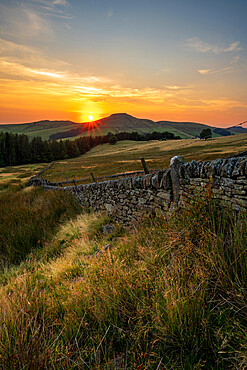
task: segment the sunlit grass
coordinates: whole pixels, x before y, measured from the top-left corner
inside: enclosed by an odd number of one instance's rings
[[[103,234],[101,225],[110,221],[99,215],[81,215],[62,226],[54,238],[45,247],[41,261],[39,256],[34,257],[32,266],[9,279],[9,283],[1,289],[1,305],[4,325],[0,328],[1,334],[0,358],[4,368],[66,368],[114,369],[120,366],[125,369],[184,369],[245,368],[247,359],[246,353],[247,339],[246,324],[247,286],[246,241],[247,237],[246,216],[220,207],[205,193],[176,213],[155,219],[145,218],[142,224],[123,235],[98,257],[86,257],[110,242],[112,236]]]
[[[214,138],[206,141],[195,139],[163,141],[138,142],[128,141],[123,141],[113,145],[106,144],[97,146],[87,153],[77,158],[63,161],[57,161],[55,165],[51,169],[44,173],[44,177],[51,181],[66,181],[66,177],[69,179],[78,179],[86,177],[90,177],[90,173],[93,172],[95,176],[105,176],[121,172],[136,171],[143,171],[140,159],[144,157],[150,169],[168,168],[172,157],[176,155],[182,155],[188,162],[192,160],[210,160],[230,156],[245,150],[247,146],[247,134],[226,137]]]
[[[195,139],[179,140],[142,142],[126,141],[119,142],[115,145],[104,144],[96,147],[85,154],[79,157],[56,162],[52,168],[41,175],[51,181],[63,181],[88,177],[91,182],[91,172],[96,176],[107,176],[121,172],[138,171],[143,171],[140,159],[144,157],[150,169],[168,168],[170,164],[170,159],[175,155],[182,155],[188,162],[192,160],[211,160],[228,156],[233,155],[246,150],[247,144],[247,134],[242,134],[233,136],[214,138],[206,141]],[[20,185],[27,183],[28,179],[39,171],[48,165],[47,164],[41,164],[7,167],[0,169],[0,189],[5,191],[12,186],[14,181]]]
[[[60,222],[64,221],[68,218],[76,215],[82,209],[71,195],[63,192],[45,192],[41,189],[32,187],[29,191],[9,192],[0,193],[0,217],[1,221],[0,226],[0,266],[2,270],[10,265],[20,263],[31,251],[35,249],[39,250],[43,247],[44,243],[51,235]]]

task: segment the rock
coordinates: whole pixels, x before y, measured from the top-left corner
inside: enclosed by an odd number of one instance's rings
[[[116,228],[116,226],[112,224],[105,224],[107,225],[103,225],[103,233],[106,234],[110,234],[114,232]]]
[[[185,162],[185,159],[181,156],[180,155],[172,158],[170,163],[171,171],[171,175],[173,194],[173,199],[175,204],[178,204],[179,198],[180,184],[179,175],[181,167]]]
[[[105,203],[104,207],[105,205],[105,208],[109,214],[112,214],[113,208],[112,204]]]

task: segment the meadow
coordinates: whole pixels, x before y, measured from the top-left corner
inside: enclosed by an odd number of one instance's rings
[[[27,177],[36,173],[48,164],[40,164],[2,169],[3,184],[0,193],[1,215],[1,235],[0,316],[2,324],[0,328],[0,369],[230,369],[245,369],[247,365],[247,266],[246,243],[247,238],[246,215],[224,208],[211,199],[210,189],[206,189],[177,212],[154,218],[143,215],[142,223],[126,229],[105,215],[89,213],[79,207],[70,194],[48,192],[28,186]],[[156,142],[144,143],[122,142],[112,146],[103,145],[76,159],[58,162],[44,174],[50,180],[87,176],[91,171],[100,176],[105,171],[113,173],[137,169],[141,169],[140,157],[145,157],[150,168],[168,167],[172,155],[181,154],[188,160],[202,160],[227,156],[246,150],[247,135],[237,136],[201,141]],[[103,225],[110,223],[116,227],[111,234],[103,232]]]
[[[119,142],[115,145],[105,144],[97,146],[84,155],[77,158],[61,161],[57,161],[55,165],[51,169],[44,173],[44,177],[50,181],[66,181],[66,177],[69,179],[78,179],[90,176],[91,171],[96,176],[104,176],[131,171],[139,171],[143,170],[141,163],[140,158],[144,157],[149,168],[156,169],[169,168],[171,158],[176,155],[182,155],[188,162],[194,160],[200,161],[203,160],[210,160],[230,156],[246,150],[247,146],[247,134],[241,134],[232,136],[215,138],[208,140],[193,139],[162,141],[140,142],[127,141]]]
[[[139,142],[131,141],[121,141],[114,145],[106,144],[100,145],[92,149],[85,154],[79,157],[56,162],[54,166],[43,174],[42,176],[50,181],[63,181],[90,177],[91,171],[96,176],[106,176],[118,173],[143,170],[141,163],[140,158],[144,157],[150,169],[156,169],[169,168],[170,160],[174,155],[182,155],[188,162],[194,160],[210,160],[230,156],[245,151],[247,147],[247,134],[240,134],[231,136],[214,138],[209,140],[192,139],[160,141]],[[0,168],[0,191],[9,186],[15,186],[20,188],[29,178],[48,166],[47,162],[46,163],[33,164]]]

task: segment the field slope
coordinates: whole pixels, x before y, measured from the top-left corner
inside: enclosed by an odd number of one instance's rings
[[[206,141],[197,139],[187,140],[156,141],[144,142],[123,141],[113,145],[105,144],[95,147],[89,152],[77,158],[57,162],[51,169],[44,173],[44,177],[51,181],[71,179],[78,179],[90,176],[91,171],[96,176],[106,176],[121,172],[135,171],[139,171],[143,170],[141,163],[140,158],[144,157],[149,168],[151,169],[168,168],[172,157],[176,155],[182,155],[188,162],[194,160],[200,161],[203,160],[210,160],[230,156],[247,150],[247,134],[214,138]]]
[[[246,309],[247,305],[246,216],[227,211],[212,202],[206,192],[177,213],[154,219],[143,218],[142,224],[129,230],[123,229],[118,224],[112,234],[104,234],[102,226],[112,221],[103,216],[92,214],[82,214],[60,226],[53,238],[43,242],[43,249],[35,247],[22,263],[4,270],[0,285],[0,314],[2,321],[0,328],[0,367],[4,369],[147,369],[245,369],[247,364],[246,348],[247,344],[246,326],[247,322]],[[31,205],[35,207],[31,214],[38,227],[41,213],[46,209],[46,197],[52,210],[54,201],[58,207],[63,198],[56,199],[56,195],[30,191]],[[25,248],[25,233],[18,233]],[[15,232],[11,232],[11,240],[15,240]],[[28,198],[23,206],[28,210]],[[12,200],[13,196],[7,195],[6,200]]]

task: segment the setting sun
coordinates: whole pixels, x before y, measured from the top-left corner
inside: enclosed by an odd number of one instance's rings
[[[92,114],[89,114],[88,117],[89,121],[93,121],[94,118]]]

